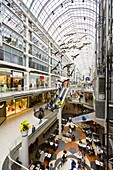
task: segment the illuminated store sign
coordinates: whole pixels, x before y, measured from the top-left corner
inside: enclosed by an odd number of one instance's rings
[[[13,71],[11,75],[12,78],[23,78],[23,73],[19,72]]]

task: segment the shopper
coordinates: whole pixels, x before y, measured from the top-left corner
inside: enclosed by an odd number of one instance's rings
[[[64,149],[62,159],[62,163],[65,163],[67,160],[67,151],[65,150]]]
[[[40,112],[38,118],[40,119],[39,124],[42,122],[42,118],[43,118],[42,112]]]
[[[76,162],[73,160],[72,159],[71,166],[71,170],[75,170],[73,169],[76,168]]]
[[[84,153],[81,160],[82,166],[82,168],[85,169],[85,163],[86,157]]]
[[[36,126],[32,125],[32,133],[36,132],[35,131],[35,127]]]
[[[40,154],[40,158],[39,161],[43,164],[44,163],[45,155],[44,151],[42,150]]]
[[[44,116],[44,110],[42,106],[39,107],[39,112],[43,113],[42,114],[42,119]]]
[[[36,112],[36,108],[34,108],[34,115]]]
[[[50,170],[48,165],[47,165],[45,170]]]
[[[53,164],[51,162],[50,165],[49,170],[53,170]]]

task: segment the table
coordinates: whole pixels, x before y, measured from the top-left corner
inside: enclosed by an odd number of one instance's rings
[[[54,143],[52,142],[50,142],[50,146],[53,146]]]
[[[32,164],[29,168],[29,170],[44,170],[44,169],[40,163],[35,164],[37,163]]]
[[[78,159],[82,159],[82,155],[76,154],[76,155]]]
[[[59,147],[58,146],[57,142],[56,144],[55,142],[55,148]]]
[[[90,142],[91,143],[93,139],[89,137],[86,137],[86,141]]]
[[[98,136],[100,135],[94,132],[91,134]]]
[[[55,134],[50,134],[50,138],[54,139],[56,136]]]
[[[100,161],[96,160],[95,159],[95,164],[99,166],[104,167],[104,163]]]
[[[41,170],[43,169],[39,167],[35,167],[35,170]]]
[[[86,148],[86,144],[84,143],[79,143],[78,145],[79,147]]]
[[[33,170],[35,167],[35,165],[31,165],[29,169],[29,170]]]
[[[46,151],[45,156],[45,157],[49,159],[53,156],[52,155],[51,153],[47,153]]]
[[[65,138],[65,140],[71,142],[72,140],[72,135],[67,133],[64,133],[63,135]]]
[[[95,144],[99,144],[100,142],[100,140],[99,139],[95,139],[94,137],[93,141]]]
[[[72,128],[70,129],[75,129],[76,127],[76,125],[75,124],[71,122],[71,124],[69,126]]]

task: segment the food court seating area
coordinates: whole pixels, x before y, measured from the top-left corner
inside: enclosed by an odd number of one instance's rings
[[[78,148],[74,149],[76,150],[75,156],[77,157],[77,166],[80,165],[79,168],[80,170],[83,166],[82,165],[82,157],[85,155],[90,161],[90,157],[92,161],[93,160],[96,167],[97,168],[104,168],[105,163],[104,162],[104,158],[102,158],[104,151],[101,145],[101,140],[99,139],[99,135],[88,125],[89,126],[84,125],[82,129],[78,127],[70,121],[67,122],[67,120],[63,120],[62,123],[63,126],[62,131],[62,141],[64,141],[66,143],[71,143],[71,147],[76,145],[73,143],[77,143]],[[43,170],[43,166],[37,167],[39,166],[38,164],[40,161],[42,151],[44,154],[44,161],[40,164],[43,165],[43,163],[45,167],[49,165],[53,159],[51,158],[61,151],[57,150],[59,147],[58,132],[56,134],[56,129],[58,130],[58,123],[57,121],[56,126],[52,126],[52,128],[49,128],[49,132],[46,131],[47,135],[43,136],[43,134],[42,133],[43,140],[40,139],[42,138],[38,138],[42,141],[44,141],[39,145],[37,145],[37,147],[34,147],[36,151],[35,155],[35,159],[31,165],[29,169],[31,168],[31,170],[37,170],[35,169]],[[79,133],[79,129],[82,134],[82,137],[84,138],[77,139],[75,134],[74,139],[73,136],[72,138],[73,134]],[[33,166],[34,164],[34,162],[36,162],[35,166]],[[50,135],[49,136],[49,137],[46,136]],[[61,163],[57,164],[60,165],[60,164]],[[61,167],[59,166],[58,166],[56,167]],[[94,170],[96,170],[95,167]],[[37,143],[36,141],[35,143]],[[34,145],[36,146],[36,144]],[[54,131],[51,131],[52,130]]]

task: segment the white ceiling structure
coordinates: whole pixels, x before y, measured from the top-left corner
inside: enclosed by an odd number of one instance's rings
[[[78,54],[80,55],[71,60],[75,62],[77,69],[80,70],[82,75],[89,75],[90,68],[94,65],[95,65],[95,35],[96,31],[95,27],[96,21],[96,12],[98,16],[99,4],[99,0],[23,0],[23,2],[49,34],[55,41],[60,47],[61,51],[71,58],[72,58]]]

